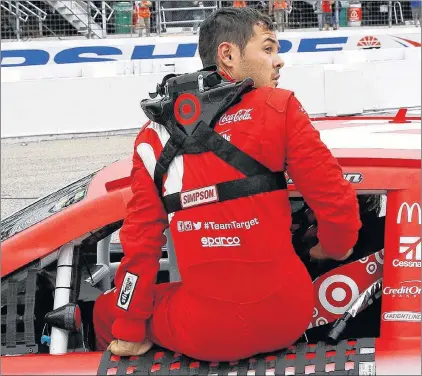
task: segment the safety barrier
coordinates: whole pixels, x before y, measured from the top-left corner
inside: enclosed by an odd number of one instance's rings
[[[1,43],[1,68],[17,67],[26,68],[41,65],[61,65],[69,68],[76,63],[84,63],[132,60],[151,60],[169,58],[177,59],[184,58],[193,58],[198,56],[198,36],[182,36],[175,38],[162,38],[158,37],[140,38],[81,40],[14,42]],[[393,29],[383,28],[370,30],[361,28],[334,31],[312,32],[291,31],[277,34],[280,46],[279,53],[283,56],[293,53],[312,53],[377,49],[413,49],[421,46],[421,35],[418,28],[407,28]]]
[[[2,137],[11,137],[108,131],[138,129],[146,119],[140,107],[140,101],[154,91],[157,83],[169,72],[181,73],[198,69],[202,66],[198,58],[124,61],[86,64],[72,64],[72,70],[65,69],[60,76],[60,65],[2,69],[2,88],[1,107]],[[339,51],[319,53],[294,53],[285,55],[286,65],[282,70],[279,87],[293,90],[310,115],[339,115],[360,114],[367,111],[405,107],[419,107],[421,102],[421,49],[417,48],[351,51]]]

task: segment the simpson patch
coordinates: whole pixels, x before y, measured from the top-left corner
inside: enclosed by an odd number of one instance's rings
[[[138,276],[134,274],[127,272],[126,272],[117,302],[117,306],[127,311],[129,308],[130,303],[135,289],[138,278]]]

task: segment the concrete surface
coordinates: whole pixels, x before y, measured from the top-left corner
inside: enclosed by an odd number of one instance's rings
[[[1,140],[1,219],[5,218],[16,211],[28,205],[37,199],[113,162],[124,158],[132,153],[136,133],[123,135],[109,136],[100,135],[96,137],[37,141],[28,141],[18,140],[14,142]]]

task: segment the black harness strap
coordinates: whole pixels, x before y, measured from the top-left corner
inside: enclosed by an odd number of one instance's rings
[[[171,136],[165,145],[159,158],[156,164],[154,172],[154,181],[157,188],[159,194],[162,195],[162,191],[164,175],[168,169],[171,163],[174,158],[178,153],[182,145],[183,144],[176,144]]]
[[[224,161],[247,176],[251,176],[261,174],[267,174],[272,173],[268,168],[238,148],[208,126],[202,122],[193,136],[199,142],[205,146],[216,155]]]
[[[29,270],[26,282],[25,302],[24,325],[25,343],[27,346],[31,346],[35,345],[35,340],[34,317],[35,302],[36,292],[36,286],[37,270],[31,269],[33,270]]]
[[[286,189],[287,185],[286,184],[284,173],[279,173],[263,174],[217,184],[215,186],[217,193],[217,199],[209,203],[221,202],[240,198],[262,193],[271,192],[277,190]],[[163,203],[165,208],[168,213],[179,211],[183,209],[181,200],[181,196],[189,191],[185,192],[180,192],[168,195],[163,197]],[[206,205],[207,203],[205,203],[200,205]]]
[[[190,149],[195,152],[202,151],[211,151],[221,159],[247,176],[246,178],[236,180],[217,184],[215,186],[218,193],[218,200],[214,201],[222,202],[257,194],[270,192],[287,188],[285,177],[283,172],[273,172],[265,166],[232,144],[202,121],[192,136],[185,136],[181,144],[180,135],[176,142],[171,133],[170,138],[164,147],[156,166],[154,173],[154,180],[160,195],[162,195],[163,178],[171,163],[175,156],[179,154],[182,148],[185,154],[189,154]],[[163,197],[163,203],[166,210],[169,214],[183,209],[181,202],[181,196],[184,192],[179,192]]]
[[[206,203],[221,202],[248,196],[287,188],[283,171],[274,172],[232,144],[213,129],[217,120],[228,108],[241,101],[242,95],[253,90],[253,81],[249,79],[235,83],[224,82],[220,75],[213,71],[217,67],[212,67],[192,74],[177,76],[169,75],[164,79],[162,84],[157,86],[157,93],[164,97],[157,101],[143,100],[141,105],[145,113],[152,121],[156,122],[165,128],[170,136],[161,153],[155,166],[153,179],[168,214],[169,213]],[[199,196],[184,207],[181,199],[186,192],[179,192],[163,197],[163,185],[164,177],[175,157],[179,155],[203,153],[211,152],[222,160],[242,173],[246,178],[217,184],[210,187],[202,187],[197,189],[195,194],[201,194],[198,190],[212,188],[212,197],[208,200],[203,200]],[[181,105],[184,101],[191,110],[191,114],[185,117]]]
[[[6,347],[16,347],[16,340],[17,324],[16,320],[17,312],[17,299],[18,285],[18,281],[12,278],[8,281],[7,300],[6,328],[6,342],[5,340]]]

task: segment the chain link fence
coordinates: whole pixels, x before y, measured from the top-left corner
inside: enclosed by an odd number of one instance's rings
[[[38,1],[20,0],[0,0],[1,10],[1,40],[27,40],[45,38],[65,39],[70,38],[92,39],[97,38],[162,36],[172,34],[183,34],[188,35],[197,34],[201,22],[210,14],[218,8],[233,6],[234,1],[129,0],[123,1],[65,0],[61,1],[51,0]],[[420,27],[420,1],[408,0],[397,1],[365,0],[270,0],[266,1],[245,1],[247,7],[253,7],[270,16],[279,31],[307,29],[324,30],[351,27],[390,27],[415,25]]]

